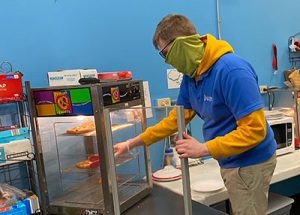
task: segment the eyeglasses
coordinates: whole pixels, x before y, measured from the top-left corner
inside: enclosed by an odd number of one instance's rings
[[[168,46],[174,42],[174,40],[172,40],[168,43],[166,43],[168,44],[163,47],[165,48],[162,48],[159,52],[160,56],[164,58],[165,60],[167,53],[168,52],[164,53],[164,51]]]

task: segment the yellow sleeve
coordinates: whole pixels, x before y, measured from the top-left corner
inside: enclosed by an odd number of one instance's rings
[[[244,117],[237,121],[237,128],[224,136],[216,137],[215,139],[205,142],[211,155],[215,158],[222,158],[231,156],[239,154],[244,152],[250,149],[255,146],[259,143],[265,138],[266,134],[266,122],[263,109],[260,109]]]
[[[177,131],[177,121],[176,108],[173,108],[170,112],[168,116],[155,125],[146,129],[143,133],[138,136],[144,141],[145,145],[149,145],[162,139],[169,136]],[[194,116],[195,116],[195,112],[192,110],[188,109],[184,109],[184,113],[185,121],[186,124],[191,121]]]

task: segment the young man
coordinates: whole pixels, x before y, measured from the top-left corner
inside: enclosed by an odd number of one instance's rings
[[[167,16],[161,20],[156,29],[153,39],[153,44],[160,54],[164,58],[166,63],[171,65],[184,75],[176,105],[184,106],[186,124],[197,114],[204,122],[203,127],[203,134],[205,142],[201,144],[191,136],[184,134],[184,139],[176,141],[176,149],[181,158],[197,158],[210,155],[217,160],[221,168],[221,174],[228,191],[233,213],[244,215],[266,214],[269,185],[276,165],[276,144],[272,131],[265,118],[257,81],[257,77],[254,70],[249,63],[233,53],[233,49],[227,42],[215,39],[212,35],[208,34],[203,36],[198,35],[192,23],[185,16],[173,14]],[[170,135],[177,130],[176,112],[174,108],[168,116],[154,126],[149,128],[142,134],[128,141],[117,144],[114,147],[116,157],[132,148],[144,144],[149,145]]]

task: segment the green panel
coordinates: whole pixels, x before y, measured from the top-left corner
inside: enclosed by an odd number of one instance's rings
[[[57,114],[60,115],[72,113],[72,108],[70,94],[68,91],[53,91],[54,100],[55,104],[55,109]]]
[[[84,88],[82,89],[72,89],[69,91],[71,96],[71,101],[73,104],[80,103],[85,103],[89,101],[91,101],[91,99],[90,92],[88,88]]]

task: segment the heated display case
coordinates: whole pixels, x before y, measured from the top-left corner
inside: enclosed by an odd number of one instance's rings
[[[46,214],[119,214],[150,193],[152,189],[150,162],[148,147],[139,147],[115,159],[113,145],[117,143],[134,137],[146,129],[146,122],[142,81],[121,81],[90,85],[42,88],[31,88],[30,83],[26,81],[26,87],[29,103],[33,137],[36,155],[39,180],[41,207]]]

